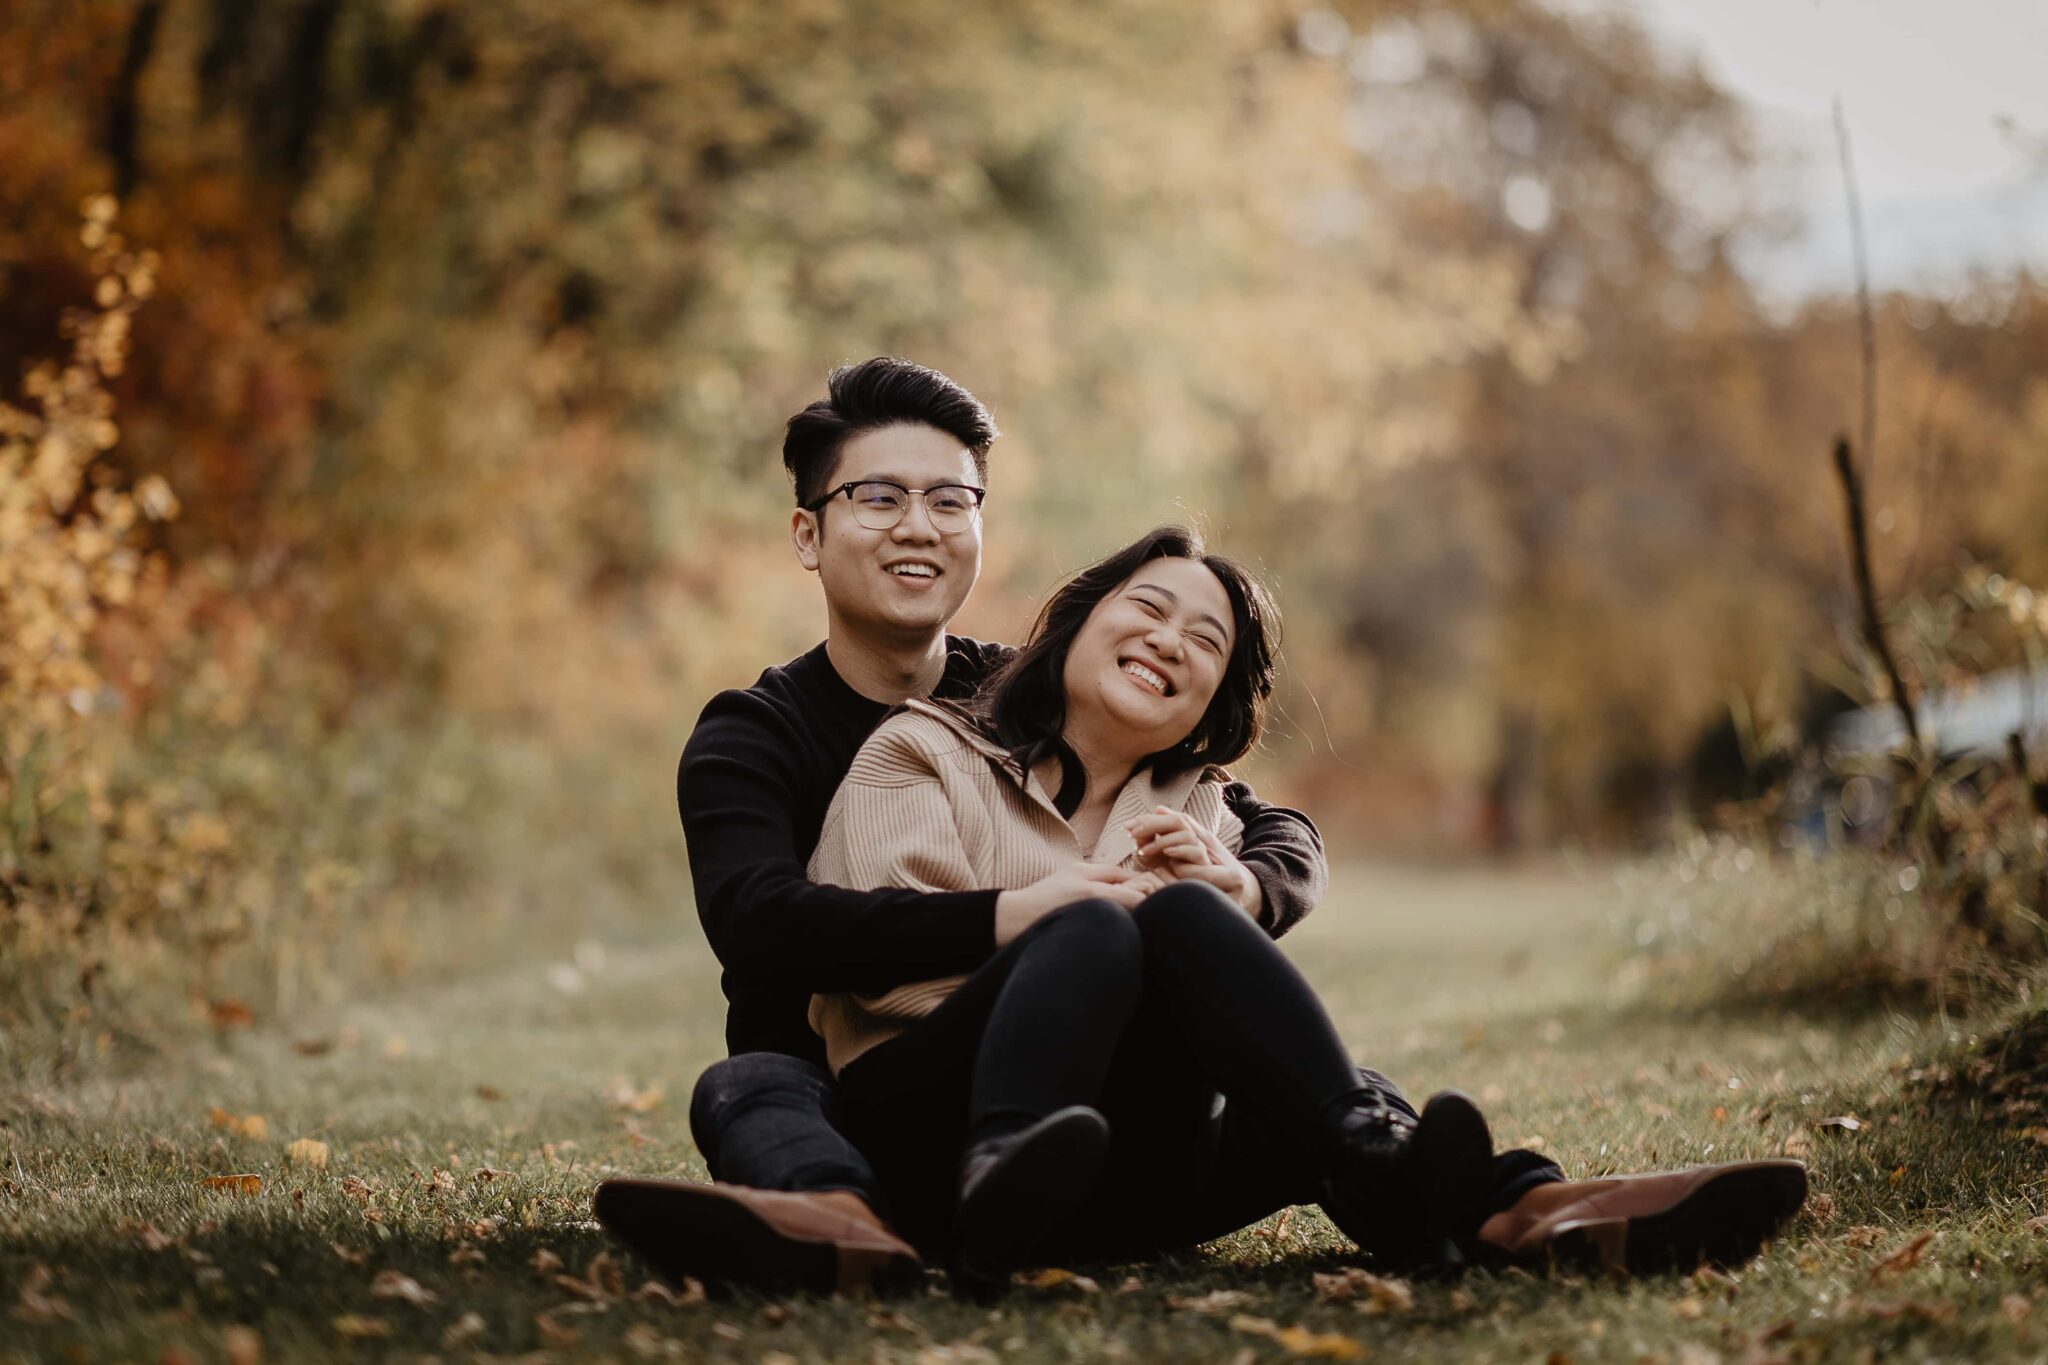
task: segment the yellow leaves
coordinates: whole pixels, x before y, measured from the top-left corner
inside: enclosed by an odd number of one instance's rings
[[[253,1022],[254,1016],[250,1008],[240,1000],[230,999],[208,1003],[207,1007],[208,1021],[216,1031],[247,1027]]]
[[[1220,1289],[1203,1295],[1188,1297],[1168,1296],[1166,1302],[1174,1310],[1209,1315],[1219,1315],[1236,1312],[1257,1301],[1252,1293],[1242,1290]]]
[[[611,1094],[611,1102],[614,1108],[620,1111],[637,1115],[646,1115],[661,1107],[665,1100],[665,1088],[657,1083],[643,1088],[637,1088],[628,1080],[620,1078],[615,1084]]]
[[[206,1189],[248,1197],[260,1194],[263,1188],[263,1179],[261,1175],[252,1173],[233,1174],[200,1178],[199,1184]]]
[[[1268,1338],[1290,1354],[1307,1358],[1346,1360],[1364,1359],[1367,1354],[1366,1348],[1356,1340],[1337,1334],[1317,1333],[1298,1325],[1284,1327],[1270,1319],[1245,1315],[1231,1317],[1229,1325],[1234,1332]]]
[[[237,1116],[222,1108],[216,1106],[209,1109],[209,1120],[213,1127],[253,1141],[267,1141],[269,1137],[267,1119],[259,1114]]]
[[[299,1138],[288,1144],[285,1150],[286,1159],[292,1165],[309,1169],[323,1169],[328,1163],[330,1153],[327,1143],[311,1138]]]

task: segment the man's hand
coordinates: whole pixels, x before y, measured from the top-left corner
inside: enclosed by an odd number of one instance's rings
[[[1024,888],[1001,892],[997,897],[995,917],[995,943],[998,948],[1005,946],[1045,915],[1070,904],[1089,899],[1102,899],[1131,910],[1159,884],[1150,874],[1133,872],[1120,867],[1083,863],[1055,872]]]
[[[1256,876],[1226,848],[1212,832],[1180,813],[1161,805],[1127,826],[1137,846],[1139,865],[1160,876],[1177,880],[1200,880],[1218,888],[1258,923],[1263,905],[1263,895]]]

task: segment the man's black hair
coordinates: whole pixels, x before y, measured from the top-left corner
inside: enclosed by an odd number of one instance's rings
[[[924,424],[953,436],[972,456],[979,481],[986,483],[988,450],[999,433],[987,408],[968,391],[938,371],[895,357],[880,357],[838,368],[829,375],[827,399],[812,403],[789,420],[783,447],[783,462],[792,479],[798,505],[808,504],[825,494],[847,440],[863,432],[896,425]]]

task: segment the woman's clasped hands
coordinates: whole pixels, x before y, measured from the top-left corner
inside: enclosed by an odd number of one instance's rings
[[[1140,875],[1158,879],[1152,890],[1176,880],[1200,880],[1218,888],[1256,921],[1262,908],[1262,896],[1257,878],[1212,832],[1182,813],[1161,805],[1125,826],[1136,844]]]

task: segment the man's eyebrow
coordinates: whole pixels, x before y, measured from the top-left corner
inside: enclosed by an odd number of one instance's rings
[[[1143,589],[1159,593],[1176,606],[1179,602],[1179,596],[1171,590],[1158,584],[1147,582],[1133,584],[1129,590],[1133,592]],[[1229,629],[1220,619],[1205,613],[1195,618],[1199,622],[1208,623],[1216,628],[1227,641],[1229,637]]]

